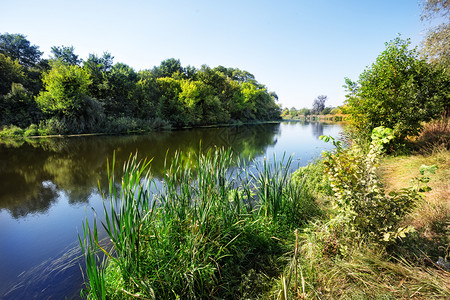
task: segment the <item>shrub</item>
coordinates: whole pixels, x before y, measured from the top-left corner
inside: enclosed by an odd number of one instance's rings
[[[353,230],[371,239],[381,241],[390,241],[400,236],[405,236],[406,232],[411,231],[411,227],[403,228],[397,226],[403,216],[412,210],[416,200],[420,197],[419,192],[422,187],[413,187],[396,192],[392,192],[386,195],[376,173],[379,158],[383,150],[383,145],[390,141],[393,137],[391,128],[378,127],[373,130],[371,144],[366,152],[356,144],[349,148],[343,148],[340,142],[328,137],[323,136],[320,138],[326,141],[332,140],[336,148],[334,153],[326,152],[324,160],[325,169],[329,177],[334,194],[334,203],[339,213],[346,217]]]

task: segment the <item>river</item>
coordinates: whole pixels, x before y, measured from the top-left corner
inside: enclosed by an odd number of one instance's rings
[[[293,168],[304,165],[332,146],[319,140],[319,135],[331,135],[337,138],[343,130],[340,124],[283,122],[271,124],[214,128],[202,128],[153,133],[145,135],[72,137],[20,141],[0,141],[0,299],[78,299],[83,283],[79,258],[78,233],[82,234],[82,222],[87,217],[92,219],[93,209],[101,212],[103,203],[101,190],[107,187],[107,162],[115,154],[118,170],[131,154],[137,152],[141,158],[153,158],[151,165],[152,176],[161,178],[166,157],[169,161],[175,151],[194,152],[216,146],[230,148],[242,157],[260,161],[265,157],[269,159],[280,158],[285,154],[293,156]]]

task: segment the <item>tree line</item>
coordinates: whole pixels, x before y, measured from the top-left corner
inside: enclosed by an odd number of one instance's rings
[[[311,108],[304,107],[299,109],[294,108],[296,107],[286,108],[282,109],[282,117],[288,116],[291,118],[298,117],[302,117],[306,118],[312,115],[331,115],[344,114],[345,112],[343,107],[329,107],[325,106],[325,103],[328,98],[326,95],[318,95],[314,100]]]
[[[131,67],[123,63],[114,63],[112,54],[106,52],[102,55],[90,54],[86,60],[82,60],[75,54],[72,46],[55,46],[51,48],[52,56],[48,59],[42,59],[42,53],[37,45],[32,45],[23,34],[0,34],[0,125],[13,125],[25,129],[26,135],[104,132],[122,132],[132,130],[149,130],[160,127],[173,127],[196,126],[259,120],[274,120],[279,118],[281,113],[276,93],[268,91],[267,87],[257,81],[252,73],[236,68],[228,68],[220,66],[213,68],[203,64],[199,69],[191,66],[183,67],[179,60],[172,58],[162,61],[159,66],[137,72]]]

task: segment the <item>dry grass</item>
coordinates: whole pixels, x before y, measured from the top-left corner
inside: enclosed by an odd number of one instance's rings
[[[448,235],[450,232],[450,151],[445,147],[440,146],[431,150],[426,155],[420,154],[409,156],[387,157],[382,160],[380,168],[380,174],[383,179],[387,191],[396,190],[403,188],[409,187],[413,178],[419,175],[419,169],[421,165],[437,165],[438,169],[435,174],[430,174],[430,182],[427,184],[433,189],[425,194],[423,200],[418,203],[416,209],[406,218],[405,223],[413,225],[420,234],[425,238],[430,239],[434,239],[440,236],[447,235],[447,248],[448,246]]]
[[[450,117],[445,119],[435,120],[424,125],[423,130],[414,142],[422,152],[429,153],[429,151],[436,148],[443,147],[450,151]]]

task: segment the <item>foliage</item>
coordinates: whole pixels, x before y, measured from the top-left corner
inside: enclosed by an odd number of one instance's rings
[[[98,124],[103,118],[103,111],[102,107],[97,100],[93,99],[88,96],[88,87],[91,82],[86,71],[80,67],[54,62],[51,70],[43,75],[43,81],[45,85],[46,91],[40,93],[36,100],[39,106],[47,116],[57,118],[62,122],[65,129],[59,133],[76,132],[89,132],[99,127]]]
[[[138,72],[124,63],[113,63],[114,57],[106,51],[101,57],[91,53],[84,62],[75,54],[73,46],[53,46],[50,61],[40,59],[41,53],[21,35],[3,34],[0,38],[0,124],[14,124],[23,127],[38,123],[42,133],[66,134],[70,133],[147,131],[156,127],[181,127],[231,123],[256,120],[261,121],[280,119],[281,109],[276,103],[278,96],[263,85],[257,82],[253,74],[239,69],[220,66],[213,68],[203,65],[200,69],[190,66],[184,68],[179,60],[173,58],[162,61],[159,66]],[[22,84],[20,89],[11,90],[13,84]],[[118,125],[119,129],[113,129],[114,124]],[[124,124],[128,119],[132,124]],[[29,101],[35,97],[35,103]],[[155,124],[162,122],[162,126]]]
[[[0,53],[10,57],[13,60],[18,60],[20,64],[26,67],[32,67],[39,63],[42,53],[36,45],[31,45],[24,35],[20,34],[12,34],[7,33],[3,34],[0,34]]]
[[[96,224],[84,226],[84,237],[79,239],[83,248],[89,280],[87,286],[88,297],[96,299],[123,299],[129,296],[152,299],[182,298],[187,299],[210,298],[254,298],[268,289],[268,279],[279,272],[276,260],[285,251],[283,231],[302,225],[318,211],[314,202],[302,185],[290,181],[288,173],[290,159],[285,165],[264,163],[259,171],[250,174],[246,166],[231,168],[234,160],[230,150],[216,149],[194,157],[189,157],[178,152],[166,166],[163,184],[157,188],[149,173],[148,162],[139,162],[135,155],[125,164],[121,184],[117,184],[113,171],[115,160],[108,171],[110,180],[108,197],[110,201],[104,207],[106,221],[102,224],[111,240],[112,250],[103,247],[98,239]],[[103,265],[98,252],[101,251],[108,262],[108,266]]]
[[[334,153],[326,152],[324,161],[334,194],[334,203],[339,213],[346,217],[350,225],[355,231],[375,241],[391,241],[398,237],[403,237],[411,228],[398,227],[399,222],[403,216],[412,210],[423,189],[417,187],[413,187],[396,192],[393,191],[386,195],[376,173],[379,158],[382,153],[383,145],[389,142],[393,137],[392,129],[377,126],[373,131],[371,144],[367,153],[355,144],[352,148],[343,148],[340,142],[325,136],[320,137],[326,141],[332,140],[336,148]]]
[[[398,38],[386,44],[386,49],[378,57],[375,63],[361,74],[357,83],[346,78],[346,87],[349,92],[347,96],[347,111],[350,115],[350,120],[355,129],[367,139],[375,127],[382,126],[393,128],[396,139],[401,142],[408,136],[417,135],[421,127],[421,123],[437,117],[448,109],[449,93],[448,77],[440,69],[432,68],[425,60],[418,57],[417,49],[407,49],[411,41]]]
[[[26,127],[33,123],[37,123],[40,119],[41,113],[31,93],[23,87],[23,85],[13,82],[11,92],[4,96],[0,96],[0,109],[1,113],[0,118],[0,124],[11,124],[22,127]]]
[[[61,61],[61,62],[66,63],[70,65],[79,65],[82,61],[74,52],[74,48],[73,46],[67,47],[69,46],[62,46],[56,47],[58,46],[54,46],[50,49],[53,55],[53,59]]]
[[[19,83],[23,82],[24,78],[24,72],[22,67],[17,60],[14,60],[9,57],[4,55],[5,54],[0,53],[0,96],[8,94],[11,90],[12,83]]]

